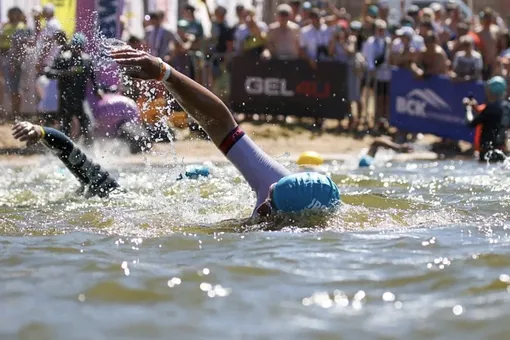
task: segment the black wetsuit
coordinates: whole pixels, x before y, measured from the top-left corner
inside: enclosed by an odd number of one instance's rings
[[[492,103],[488,103],[485,109],[470,122],[467,123],[472,127],[475,127],[480,124],[483,124],[480,140],[480,161],[485,161],[496,162],[506,160],[504,153],[506,149],[507,131],[510,126],[510,101],[503,100]]]
[[[69,138],[61,132],[55,129],[47,127],[43,127],[45,134],[42,140],[43,144],[53,151],[69,170],[78,180],[82,185],[83,192],[84,196],[88,198],[93,196],[106,197],[113,191],[121,187],[115,179],[111,177],[109,173],[103,169],[86,156]]]
[[[90,145],[92,141],[91,121],[85,112],[83,106],[86,96],[86,90],[88,79],[92,80],[95,92],[98,88],[95,80],[95,76],[90,58],[87,54],[73,55],[68,48],[64,48],[55,60],[51,68],[46,70],[47,77],[51,79],[57,79],[60,93],[59,109],[62,121],[62,131],[69,136],[71,131],[73,115],[77,117],[81,126],[81,131],[85,139],[85,144]]]

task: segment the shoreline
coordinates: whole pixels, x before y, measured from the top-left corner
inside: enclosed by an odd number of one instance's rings
[[[306,151],[314,151],[320,154],[325,162],[337,161],[342,162],[350,161],[358,158],[361,151],[368,148],[375,138],[367,135],[362,138],[354,138],[351,134],[326,132],[316,134],[298,126],[283,126],[268,123],[259,125],[250,123],[242,123],[241,125],[247,134],[267,153],[272,157],[292,162],[296,161],[300,154]],[[110,143],[97,143],[91,153],[91,157],[100,163],[122,165],[140,166],[145,165],[194,164],[208,162],[219,164],[229,163],[225,156],[217,149],[211,141],[189,139],[189,132],[185,130],[176,130],[177,141],[169,143],[157,143],[149,153],[132,155],[127,151],[127,147],[123,146],[121,141],[114,140]],[[0,133],[3,137],[0,141],[0,162],[7,163],[12,166],[23,166],[37,163],[47,152],[44,147],[38,145],[29,149],[25,148],[24,144],[13,139],[10,132],[10,125],[0,125]],[[433,136],[425,136],[414,145],[420,145],[420,150],[407,154],[395,154],[392,160],[396,162],[415,161],[432,161],[441,159],[439,154],[424,149],[439,139]]]

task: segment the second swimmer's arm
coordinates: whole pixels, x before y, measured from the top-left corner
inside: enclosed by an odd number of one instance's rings
[[[374,141],[371,145],[367,155],[374,158],[379,148],[383,148],[390,149],[397,152],[402,152],[406,153],[411,151],[411,147],[406,144],[401,145],[385,139],[381,138],[378,138],[374,140]]]
[[[63,163],[66,167],[77,179],[82,185],[87,186],[88,190],[87,194],[91,196],[97,195],[104,198],[112,190],[119,187],[118,183],[99,165],[95,163],[64,134],[56,129],[44,127],[26,122],[20,122],[13,127],[13,137],[22,141],[27,141],[28,145],[34,144],[40,141],[53,152]]]

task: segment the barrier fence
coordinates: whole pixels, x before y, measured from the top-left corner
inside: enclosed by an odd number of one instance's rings
[[[424,80],[416,79],[410,71],[403,69],[394,69],[392,76],[390,95],[390,124],[404,131],[430,134],[451,139],[472,142],[474,138],[474,130],[466,125],[465,116],[465,109],[461,100],[471,94],[480,103],[485,101],[484,87],[482,81],[455,82],[444,76],[432,76]]]
[[[347,74],[347,67],[344,63],[332,62],[320,62],[315,70],[306,62],[302,60],[263,60],[240,56],[232,58],[230,69],[230,100],[231,108],[236,112],[249,113],[260,113],[276,115],[290,115],[304,117],[343,119],[350,111],[350,103],[346,99],[348,95],[346,78]]]
[[[320,62],[315,70],[304,60],[262,60],[244,56],[234,56],[227,54],[213,55],[209,57],[199,54],[190,57],[195,69],[195,79],[211,89],[228,103],[233,111],[238,113],[253,114],[289,115],[303,117],[342,119],[350,113],[351,107],[348,97],[347,65],[339,62]],[[473,141],[474,131],[465,124],[465,110],[461,99],[471,94],[480,103],[485,101],[484,87],[482,82],[454,82],[445,76],[434,76],[424,79],[416,79],[409,70],[402,69],[394,69],[390,86],[390,124],[402,131],[430,134],[455,140]]]

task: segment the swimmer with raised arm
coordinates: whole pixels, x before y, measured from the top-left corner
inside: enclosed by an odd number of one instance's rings
[[[95,196],[102,197],[106,197],[113,191],[120,188],[116,180],[106,171],[99,165],[95,163],[81,150],[63,133],[52,128],[37,125],[26,122],[19,122],[12,129],[13,137],[23,142],[27,141],[27,145],[32,145],[41,142],[54,153],[77,179],[81,185],[80,192],[78,192],[88,198]]]
[[[255,144],[244,132],[237,123],[224,103],[216,96],[193,80],[174,69],[160,59],[142,51],[129,48],[112,51],[111,55],[116,62],[123,67],[127,75],[140,79],[161,81],[183,109],[196,120],[207,133],[218,148],[241,173],[255,192],[257,196],[257,205],[254,211],[254,216],[267,216],[280,212],[299,212],[307,210],[331,209],[340,205],[340,194],[337,186],[330,177],[314,172],[291,174],[289,170],[270,157]]]

